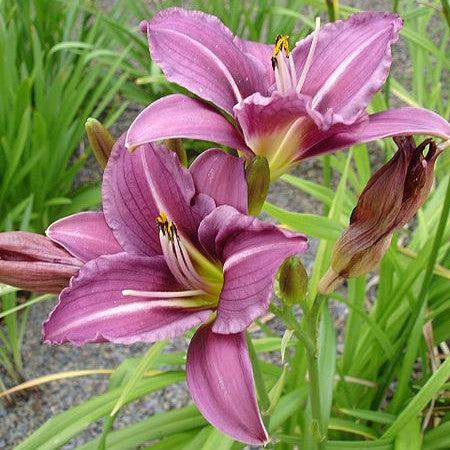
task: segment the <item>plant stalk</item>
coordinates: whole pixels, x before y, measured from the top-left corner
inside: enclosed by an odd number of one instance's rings
[[[329,18],[331,22],[336,21],[339,17],[339,0],[326,0],[326,2],[328,13]]]
[[[441,0],[442,8],[442,14],[443,14],[449,28],[450,30],[450,5],[448,0]]]
[[[293,330],[296,337],[304,346],[308,352],[314,352],[316,347],[310,337],[303,329],[298,322],[292,312],[289,308],[279,308],[274,305],[270,305],[270,311],[282,320],[288,327],[288,328]]]
[[[326,430],[324,430],[323,421],[321,411],[320,386],[319,363],[318,358],[319,354],[318,341],[318,328],[320,311],[320,307],[324,298],[323,296],[319,295],[316,298],[310,311],[305,312],[305,326],[307,334],[313,345],[312,351],[307,351],[310,399],[312,416],[311,430],[313,437],[316,441],[319,449],[325,449],[326,441]]]
[[[259,400],[261,404],[261,409],[266,412],[270,406],[270,401],[264,381],[260,367],[257,357],[256,351],[250,336],[248,332],[246,332],[246,339],[249,355],[251,361],[257,394]],[[266,427],[268,427],[268,423],[265,422]]]

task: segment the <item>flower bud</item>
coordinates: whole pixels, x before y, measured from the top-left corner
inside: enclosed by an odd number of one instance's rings
[[[257,216],[260,212],[268,193],[270,181],[270,171],[268,161],[264,156],[257,155],[246,161],[245,169],[248,191],[248,210],[250,215]]]
[[[331,293],[343,279],[356,277],[368,272],[377,266],[389,246],[394,230],[404,226],[414,215],[427,198],[432,186],[435,160],[440,153],[431,139],[427,139],[417,147],[412,137],[397,137],[393,138],[398,148],[396,154],[370,178],[367,185],[359,197],[358,202],[351,215],[350,224],[335,244],[332,255],[329,269],[322,279],[319,284],[319,292],[326,294]],[[425,157],[424,152],[428,146],[428,151]]]
[[[188,164],[187,154],[182,141],[181,139],[168,139],[164,142],[167,148],[168,148],[178,155],[179,160],[181,165],[187,168]]]
[[[115,140],[104,126],[97,120],[93,118],[88,118],[86,122],[85,127],[88,139],[98,163],[103,169],[105,168],[111,152],[113,146],[115,142]]]
[[[78,273],[82,262],[44,236],[32,233],[18,231],[0,233],[0,282],[18,287],[25,290],[47,293],[58,293],[65,287],[69,285],[70,278]]]
[[[298,257],[293,256],[286,259],[281,266],[279,272],[279,295],[285,304],[290,305],[301,303],[304,299],[306,295],[308,287],[308,276],[303,265]]]

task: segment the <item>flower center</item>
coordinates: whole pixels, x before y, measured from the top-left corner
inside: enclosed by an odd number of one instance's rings
[[[155,307],[159,306],[179,308],[213,308],[217,306],[219,294],[223,283],[223,276],[222,271],[191,244],[183,241],[174,222],[169,220],[165,212],[160,212],[155,221],[159,231],[159,235],[162,251],[169,269],[175,278],[184,290],[170,291],[141,291],[126,289],[122,291],[122,295],[161,299],[153,301]]]
[[[320,26],[320,18],[317,17],[311,44],[303,69],[298,80],[294,62],[289,47],[289,36],[285,35],[277,35],[275,42],[273,55],[271,61],[275,76],[276,87],[279,92],[283,93],[294,90],[298,93],[300,93],[312,62],[312,60],[317,43]]]
[[[161,212],[155,220],[159,229],[159,234],[162,250],[168,265],[172,273],[179,283],[188,289],[201,290],[206,290],[205,284],[192,263],[190,256],[185,246],[178,235],[177,228],[174,222],[168,220],[165,213]]]

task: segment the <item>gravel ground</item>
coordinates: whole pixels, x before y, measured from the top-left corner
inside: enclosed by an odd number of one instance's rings
[[[107,385],[107,378],[103,376],[79,378],[47,384],[36,390],[14,397],[15,403],[10,407],[0,401],[0,449],[11,449],[53,415],[81,402],[98,393],[103,392]],[[146,347],[142,345],[124,346],[103,344],[75,348],[67,346],[51,347],[40,343],[40,326],[55,302],[51,301],[32,307],[24,341],[24,377],[28,379],[64,370],[103,368],[115,368],[124,358],[142,355]],[[124,409],[116,422],[115,428],[136,422],[154,413],[184,405],[190,401],[184,384],[177,384],[152,395]],[[298,195],[298,191],[282,182],[277,182],[271,187],[269,201],[292,211],[311,212],[321,213],[320,206],[309,197]],[[404,41],[395,45],[394,56],[394,72],[403,79],[410,77],[411,70]],[[97,435],[101,429],[101,422],[97,422],[62,448],[71,449]],[[321,168],[313,162],[306,162],[295,173],[309,180],[321,180]],[[391,1],[365,1],[344,2],[361,8],[382,10],[390,7]],[[136,114],[136,109],[130,109],[113,131],[116,136],[126,128]],[[94,163],[89,165],[87,170],[80,179],[80,183],[100,178],[100,173]],[[332,310],[335,320],[342,324],[345,316],[345,309],[333,305]],[[307,268],[311,266],[317,243],[312,239],[310,252],[305,256],[304,261]],[[171,349],[184,350],[186,346],[185,338],[179,338],[170,345]],[[0,375],[9,388],[13,383],[0,371]],[[281,332],[278,325],[273,322],[273,327]]]

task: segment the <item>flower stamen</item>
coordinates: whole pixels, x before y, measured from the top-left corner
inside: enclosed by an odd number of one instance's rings
[[[170,221],[165,212],[160,212],[155,220],[159,230],[161,246],[167,265],[178,282],[188,290],[199,291],[206,295],[208,290],[208,286],[199,274],[192,262],[188,251],[183,242],[178,234],[177,228],[174,222]]]
[[[282,92],[295,88],[296,82],[296,76],[294,64],[292,58],[290,58],[289,37],[288,35],[282,35],[278,34],[275,40],[273,55],[271,59],[272,67],[274,71],[277,89]],[[289,62],[289,67],[286,62],[286,58]]]

